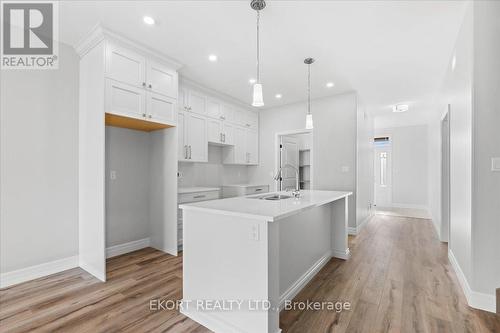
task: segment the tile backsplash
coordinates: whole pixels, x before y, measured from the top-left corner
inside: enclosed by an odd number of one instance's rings
[[[224,184],[247,183],[248,181],[248,175],[247,166],[233,165],[226,165],[222,164],[222,147],[208,145],[208,163],[199,163],[179,162],[179,166],[178,169],[182,176],[178,178],[178,187],[204,186],[216,186],[218,187]]]

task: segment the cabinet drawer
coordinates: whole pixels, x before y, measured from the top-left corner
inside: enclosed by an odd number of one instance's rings
[[[208,192],[203,192],[187,193],[179,194],[178,200],[180,204],[185,203],[195,202],[202,201],[218,199],[219,197],[219,191],[206,191]]]
[[[261,186],[249,187],[245,188],[245,195],[250,195],[254,194],[265,193],[269,192],[269,186],[267,185],[265,186]]]

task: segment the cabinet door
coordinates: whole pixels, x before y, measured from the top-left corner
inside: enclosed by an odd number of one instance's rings
[[[141,87],[145,86],[145,59],[143,56],[125,48],[114,45],[110,43],[107,47],[106,52],[106,61],[105,70],[106,76],[120,82],[129,84],[135,87]]]
[[[195,91],[189,90],[188,93],[188,105],[189,111],[203,115],[207,114],[206,113],[206,96],[202,94]]]
[[[225,104],[222,104],[221,107],[221,114],[222,120],[224,120],[230,122],[234,122],[234,109],[231,107]]]
[[[153,61],[148,61],[147,64],[146,76],[146,80],[147,88],[156,93],[160,94],[174,98],[177,98],[177,72],[174,71],[160,64]]]
[[[250,164],[258,164],[258,132],[254,130],[250,129],[248,129],[246,133],[246,141],[247,159],[247,163]]]
[[[105,95],[105,112],[108,113],[130,117],[137,118],[145,118],[146,115],[145,110],[145,89],[135,87],[108,79],[106,80]]]
[[[222,137],[222,124],[220,120],[214,119],[209,119],[211,118],[207,119],[207,132],[208,142],[218,143],[222,143],[223,142]]]
[[[146,111],[148,119],[155,122],[169,124],[176,124],[175,115],[177,114],[176,99],[150,92],[147,93]]]
[[[188,105],[188,91],[184,88],[180,87],[178,91],[178,107],[180,110],[187,111]]]
[[[206,162],[208,159],[208,152],[207,129],[207,125],[206,118],[202,116],[193,113],[189,113],[188,119],[187,126],[186,126],[189,157],[189,160],[195,162]]]
[[[177,128],[178,130],[178,160],[186,160],[187,158],[187,154],[186,133],[185,128],[186,130],[186,118],[187,116],[185,112],[178,112]]]
[[[207,116],[217,119],[221,119],[221,103],[218,101],[214,99],[208,98],[207,101]]]
[[[234,134],[234,163],[237,164],[246,164],[247,162],[246,139],[246,129],[242,127],[235,127]]]
[[[224,143],[228,145],[234,145],[234,134],[235,126],[231,124],[224,120],[223,125],[222,131],[223,135]]]
[[[234,123],[235,123],[240,126],[245,126],[247,122],[246,119],[246,111],[241,109],[235,109],[234,114]]]
[[[258,126],[258,112],[248,111],[246,113],[246,126],[251,128],[256,129]]]

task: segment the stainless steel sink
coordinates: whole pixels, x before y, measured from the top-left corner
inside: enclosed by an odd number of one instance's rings
[[[246,198],[253,199],[270,200],[277,201],[275,200],[280,200],[292,198],[292,196],[281,194],[268,194],[264,195],[248,197]]]

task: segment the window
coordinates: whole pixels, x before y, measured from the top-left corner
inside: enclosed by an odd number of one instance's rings
[[[387,184],[387,152],[381,152],[380,155],[380,185],[382,186],[386,186]]]

